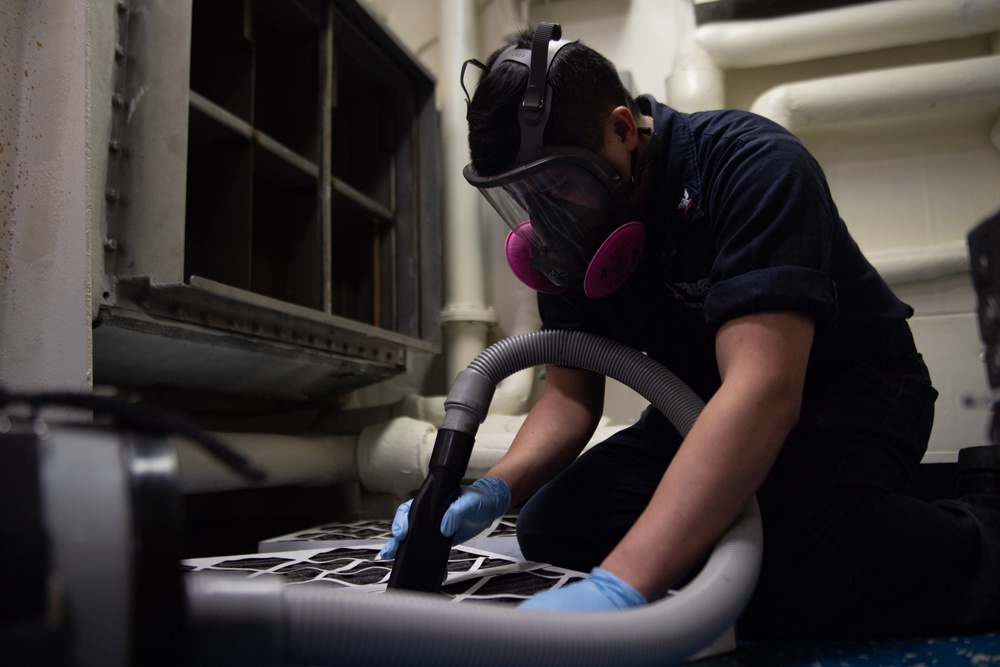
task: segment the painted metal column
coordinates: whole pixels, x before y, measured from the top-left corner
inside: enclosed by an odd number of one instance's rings
[[[92,38],[91,23],[102,19],[103,5],[113,9],[113,3],[11,0],[0,15],[0,60],[11,65],[0,83],[0,312],[0,384],[12,390],[87,389],[92,385],[91,348],[91,221],[101,207],[89,195],[96,178],[103,185],[105,172],[97,151],[107,152],[106,142],[96,147],[92,140],[101,130],[92,126],[91,104],[110,104],[110,99],[91,100],[90,63],[92,58],[114,59],[114,52],[92,53],[101,40]]]

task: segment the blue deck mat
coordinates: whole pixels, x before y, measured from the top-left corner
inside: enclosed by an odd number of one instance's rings
[[[697,667],[929,667],[965,666],[980,667],[1000,664],[1000,633],[989,633],[983,635],[933,638],[929,639],[889,641],[860,641],[799,644],[773,644],[742,642],[736,651],[692,663]]]

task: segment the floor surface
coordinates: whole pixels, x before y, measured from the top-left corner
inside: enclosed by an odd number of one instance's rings
[[[991,633],[977,636],[887,641],[830,642],[810,644],[758,644],[744,643],[734,652],[698,661],[697,667],[938,667],[958,666],[981,667],[1000,664],[1000,633]]]

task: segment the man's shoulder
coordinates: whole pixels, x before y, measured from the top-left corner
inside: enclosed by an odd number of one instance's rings
[[[721,139],[746,141],[755,140],[778,140],[786,138],[795,140],[792,134],[782,126],[767,118],[745,110],[710,110],[688,114],[694,136]]]
[[[773,133],[783,135],[790,135],[789,131],[777,123],[765,117],[746,110],[736,109],[721,109],[690,112],[681,112],[657,100],[651,95],[641,95],[635,99],[642,113],[666,120],[680,117],[686,120],[694,131],[701,133],[708,132],[733,136],[749,134]]]
[[[819,174],[814,158],[798,137],[770,119],[747,111],[737,110],[701,111],[689,115],[691,131],[696,159],[702,172],[703,180],[713,181],[713,176],[732,176],[731,170],[737,168],[747,168],[759,173],[782,173]]]

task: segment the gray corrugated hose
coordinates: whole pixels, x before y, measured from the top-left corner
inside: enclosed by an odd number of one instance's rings
[[[700,573],[678,593],[642,607],[607,613],[553,613],[483,605],[454,605],[439,596],[396,590],[377,595],[313,586],[284,586],[280,578],[264,581],[200,574],[188,577],[189,607],[199,645],[198,656],[218,658],[238,635],[242,664],[413,666],[489,666],[534,665],[578,667],[612,665],[662,665],[679,663],[718,637],[733,624],[751,596],[760,567],[763,543],[757,502],[752,500],[718,543]],[[612,377],[629,386],[655,405],[685,435],[704,405],[682,382],[652,359],[619,343],[579,332],[545,331],[507,339],[482,352],[463,373],[483,375],[494,384],[515,371],[544,363],[580,367]],[[469,413],[462,396],[448,398]],[[484,415],[488,405],[475,407]]]

